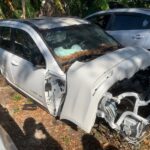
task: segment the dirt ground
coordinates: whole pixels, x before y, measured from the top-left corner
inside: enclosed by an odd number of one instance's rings
[[[69,122],[63,121],[58,120],[36,104],[31,99],[23,97],[22,95],[18,93],[8,85],[0,75],[0,123],[2,126],[9,134],[19,150],[127,150],[136,149],[132,145],[127,143],[122,137],[114,131],[108,128],[103,121],[98,120],[96,126],[92,130],[91,134],[86,134],[85,132],[78,128],[73,124]],[[137,147],[137,149],[144,150],[150,150],[150,137],[145,138],[140,147]],[[102,123],[98,126],[98,122]]]

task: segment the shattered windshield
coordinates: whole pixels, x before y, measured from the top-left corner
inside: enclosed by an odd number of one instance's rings
[[[104,32],[103,30],[98,27],[94,25],[88,24],[89,25],[84,25],[58,28],[54,29],[46,29],[41,31],[42,35],[43,35],[44,39],[49,47],[50,51],[51,51],[58,62],[59,64],[64,65],[71,63],[77,60],[79,61],[90,60],[95,58],[99,56],[115,50],[118,49],[118,43]]]

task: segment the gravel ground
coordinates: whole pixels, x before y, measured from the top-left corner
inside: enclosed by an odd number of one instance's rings
[[[14,90],[8,85],[6,83],[2,77],[0,77],[0,123],[3,127],[9,134],[19,150],[128,150],[135,149],[131,144],[129,144],[118,134],[107,126],[104,121],[100,120],[96,121],[96,125],[92,130],[91,134],[86,134],[85,132],[78,128],[73,124],[69,122],[65,122],[58,120],[52,116],[46,111],[40,107],[30,99],[24,97],[18,93]],[[150,137],[147,137],[142,141],[140,146],[136,148],[142,150],[150,150]],[[149,133],[147,131],[147,136]],[[101,124],[98,123],[101,122]]]

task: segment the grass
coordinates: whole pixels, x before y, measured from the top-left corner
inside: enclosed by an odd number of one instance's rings
[[[13,110],[13,113],[16,113],[20,111],[19,107],[15,107]]]
[[[21,100],[22,96],[21,98],[21,95],[17,94],[14,94],[13,97],[13,101],[17,102]]]
[[[31,98],[27,98],[25,103],[28,104],[34,104],[34,102]]]
[[[69,144],[71,140],[70,137],[66,136],[62,137],[63,142],[67,145]]]

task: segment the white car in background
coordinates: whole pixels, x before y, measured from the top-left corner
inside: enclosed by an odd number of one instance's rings
[[[150,89],[150,52],[144,49],[131,47],[123,48],[116,41],[106,34],[103,30],[87,21],[75,18],[43,18],[39,19],[19,20],[0,20],[0,71],[10,84],[48,109],[51,114],[60,117],[60,119],[66,119],[73,122],[85,131],[90,132],[95,122],[96,117],[104,118],[112,128],[123,134],[129,141],[133,142],[139,139],[143,134],[145,127],[149,125],[150,115],[150,97],[149,93]]]
[[[102,28],[109,34],[122,44],[124,46],[136,46],[145,48],[150,50],[150,9],[146,9],[131,8],[127,8],[123,9],[114,9],[106,11],[99,11],[84,18],[96,24]]]

